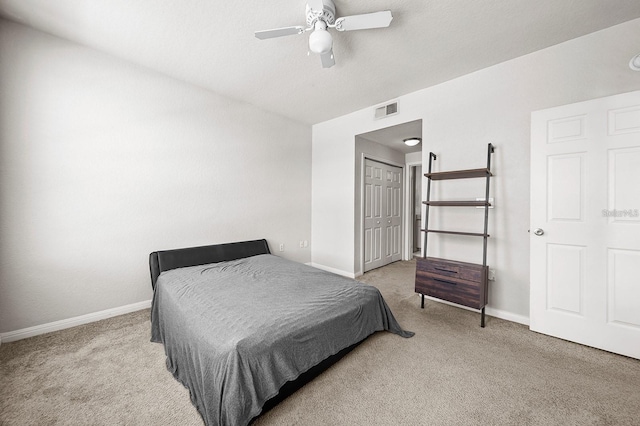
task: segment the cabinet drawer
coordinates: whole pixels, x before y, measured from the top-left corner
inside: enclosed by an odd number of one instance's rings
[[[416,277],[415,292],[422,294],[477,309],[480,309],[486,305],[485,298],[486,291],[481,284],[477,283],[460,280],[455,280],[441,276],[437,277],[427,276]]]
[[[469,281],[480,282],[482,281],[485,274],[486,267],[480,265],[469,263],[436,258],[428,257],[426,258],[417,258],[417,270],[433,274],[451,277]]]

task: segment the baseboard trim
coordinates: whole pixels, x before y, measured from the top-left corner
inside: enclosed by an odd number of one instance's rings
[[[0,333],[0,344],[7,343],[47,333],[61,330],[125,314],[144,309],[150,308],[151,304],[151,300],[145,301],[92,313],[40,325],[9,332]]]
[[[486,307],[484,312],[488,315],[502,319],[517,323],[528,326],[530,325],[529,317],[527,317],[509,312],[488,307]]]
[[[501,310],[492,308],[488,306],[485,309],[485,314],[494,317],[502,319],[513,322],[519,323],[524,325],[529,326],[529,318],[524,316]],[[425,296],[425,298],[433,301],[442,303],[450,305],[456,307],[476,312],[478,312],[478,310],[461,305],[456,304],[445,300],[434,298],[429,296]],[[419,297],[421,294],[415,294]]]
[[[312,262],[308,264],[316,268],[320,269],[350,278],[355,278],[355,274],[344,271],[334,268]]]

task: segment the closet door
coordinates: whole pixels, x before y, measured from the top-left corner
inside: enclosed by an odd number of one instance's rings
[[[402,169],[397,167],[371,160],[366,158],[365,163],[364,204],[364,272],[377,268],[401,259],[402,235]]]

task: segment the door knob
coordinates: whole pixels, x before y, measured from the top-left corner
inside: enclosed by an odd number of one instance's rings
[[[544,234],[544,230],[540,228],[538,228],[534,230],[534,234],[537,236],[542,236]]]

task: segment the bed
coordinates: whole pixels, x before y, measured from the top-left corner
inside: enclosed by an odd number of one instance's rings
[[[151,341],[164,344],[167,368],[179,382],[189,389],[192,402],[207,425],[229,425],[248,424],[323,371],[376,331],[387,330],[403,337],[411,337],[413,333],[404,331],[399,325],[377,289],[357,281],[272,255],[265,239],[234,243],[154,252],[150,254],[151,281],[154,292],[151,312],[152,334]]]

